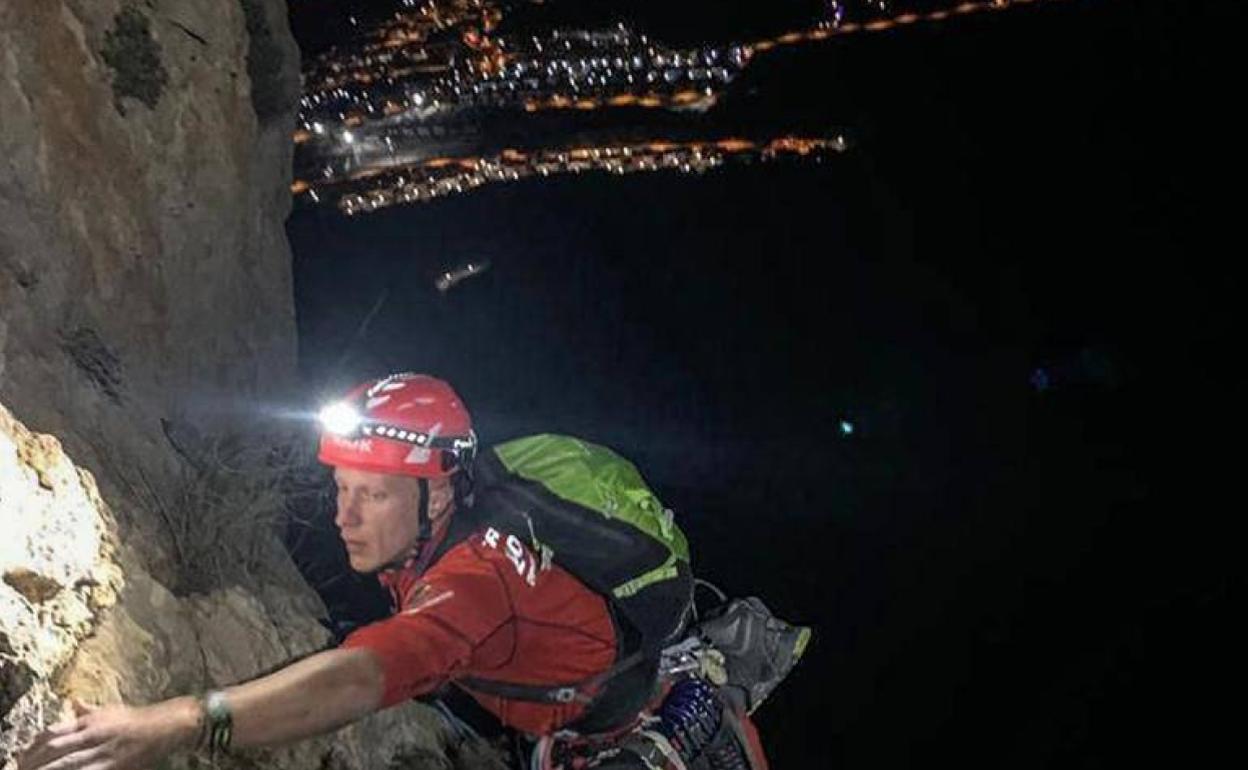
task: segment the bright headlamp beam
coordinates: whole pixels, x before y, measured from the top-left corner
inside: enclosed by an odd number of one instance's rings
[[[347,403],[338,402],[324,407],[319,414],[319,419],[325,429],[332,433],[345,436],[355,431],[361,423],[361,418],[358,412]]]

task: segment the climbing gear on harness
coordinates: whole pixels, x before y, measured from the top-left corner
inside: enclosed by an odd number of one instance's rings
[[[676,750],[686,764],[702,753],[719,731],[723,721],[723,708],[710,684],[698,678],[687,678],[675,683],[658,710],[659,723],[656,728]]]
[[[608,736],[588,736],[560,733],[540,739],[530,761],[530,770],[575,770],[600,767],[615,770],[764,770],[767,766],[756,743],[752,742],[743,725],[743,719],[713,686],[695,677],[687,677],[675,682],[654,713],[643,713],[631,729]]]
[[[774,617],[758,598],[729,601],[714,585],[698,581],[722,599],[722,605],[703,614],[680,641],[661,650],[658,675],[670,686],[662,699],[641,712],[635,728],[606,737],[566,732],[545,738],[533,758],[533,770],[569,770],[592,767],[616,770],[760,770],[768,766],[748,717],[797,663],[811,635],[808,628],[792,626]]]
[[[727,683],[726,659],[722,653],[709,645],[699,636],[689,636],[683,641],[664,650],[660,659],[660,670],[664,676],[670,679],[688,675],[697,676],[716,686],[722,686]]]

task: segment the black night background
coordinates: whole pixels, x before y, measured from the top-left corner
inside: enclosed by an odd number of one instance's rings
[[[385,371],[425,370],[456,384],[487,443],[537,430],[573,433],[614,447],[635,461],[691,536],[695,569],[734,595],[759,594],[780,617],[816,627],[807,656],[757,716],[774,767],[859,766],[1113,767],[1144,759],[1196,762],[1230,721],[1212,713],[1230,646],[1216,618],[1229,592],[1225,542],[1212,537],[1213,495],[1230,462],[1209,458],[1230,392],[1225,335],[1232,322],[1230,203],[1213,192],[1232,147],[1224,116],[1234,97],[1227,2],[1068,0],[777,49],[757,58],[704,120],[765,131],[847,132],[850,151],[818,162],[739,164],[698,175],[565,176],[507,184],[347,218],[330,207],[298,206],[291,218],[303,378],[325,393]],[[820,3],[593,3],[550,9],[605,22],[623,18],[663,40],[729,40],[775,33],[810,20]],[[292,19],[306,54],[324,48],[382,5],[292,1]],[[489,259],[490,270],[442,293],[432,280],[444,268]]]

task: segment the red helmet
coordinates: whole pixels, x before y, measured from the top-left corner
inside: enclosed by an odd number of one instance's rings
[[[459,397],[446,382],[427,375],[402,373],[366,382],[354,388],[342,400],[321,411],[322,431],[318,458],[322,463],[374,472],[429,478],[448,476],[471,463],[477,443],[470,416]]]

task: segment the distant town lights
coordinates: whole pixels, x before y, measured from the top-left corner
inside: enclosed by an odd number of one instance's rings
[[[599,29],[556,29],[504,38],[501,23],[510,4],[498,0],[401,0],[402,10],[377,23],[351,16],[361,33],[311,61],[303,74],[307,90],[300,103],[300,122],[310,135],[338,139],[334,142],[307,141],[309,135],[297,131],[294,138],[310,169],[321,198],[357,212],[415,199],[427,200],[493,182],[555,174],[600,171],[616,174],[665,168],[697,173],[720,165],[735,152],[732,145],[701,154],[692,145],[665,150],[623,147],[638,154],[623,163],[603,159],[566,161],[547,156],[533,160],[438,170],[417,164],[403,183],[394,184],[399,161],[410,144],[441,133],[443,116],[463,109],[494,108],[528,112],[622,108],[705,110],[714,105],[718,93],[741,74],[757,51],[827,40],[833,35],[856,34],[1057,0],[825,0],[821,24],[768,38],[721,46],[709,44],[670,48],[621,24]],[[845,136],[814,140],[785,138],[740,151],[763,160],[808,156],[819,162],[825,153],[848,150]],[[473,29],[478,43],[470,55],[462,52],[461,33]],[[418,136],[407,128],[416,123],[425,124]],[[369,126],[379,120],[388,121],[382,131]],[[335,152],[352,156],[349,162],[335,156]],[[378,158],[384,166],[368,168]]]
[[[375,210],[397,204],[430,200],[474,189],[484,184],[514,181],[526,178],[597,171],[616,175],[664,169],[687,173],[700,173],[720,167],[732,156],[760,158],[765,161],[784,157],[821,159],[821,152],[844,150],[836,140],[785,136],[763,143],[731,138],[680,143],[658,140],[633,145],[591,146],[531,152],[505,150],[496,157],[440,157],[405,166],[390,174],[372,175],[351,182],[336,195],[338,208],[348,215]]]

